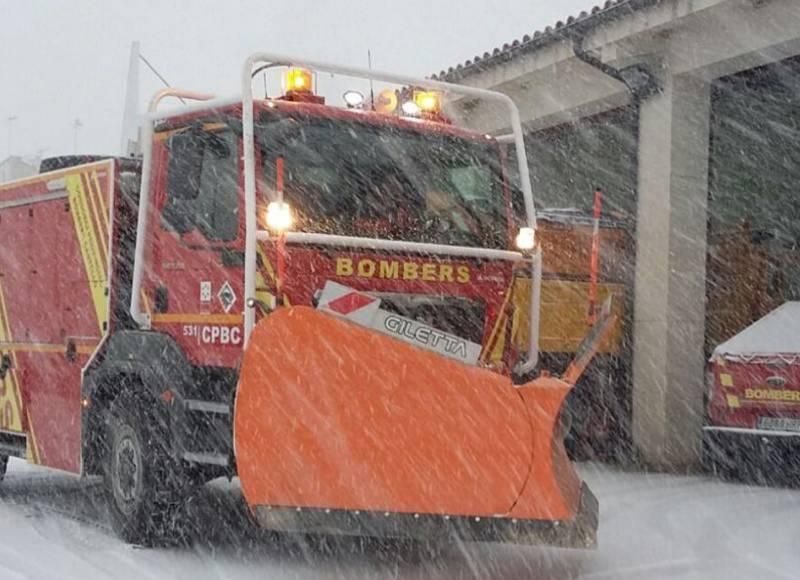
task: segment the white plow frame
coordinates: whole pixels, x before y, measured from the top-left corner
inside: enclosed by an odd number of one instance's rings
[[[508,110],[511,132],[503,141],[513,141],[519,168],[520,184],[525,206],[528,227],[536,229],[536,214],[519,111],[513,100],[503,93],[427,79],[422,79],[373,70],[343,66],[269,53],[255,53],[246,60],[241,73],[241,91],[244,161],[245,230],[244,321],[244,340],[246,345],[255,323],[255,309],[247,306],[249,299],[255,297],[257,240],[269,238],[268,232],[257,230],[257,199],[255,173],[254,100],[252,88],[252,76],[256,66],[269,65],[276,67],[302,67],[314,71],[450,93],[498,103]],[[142,327],[150,327],[149,317],[142,312],[140,298],[144,266],[144,242],[147,225],[146,209],[149,203],[149,183],[153,124],[156,120],[194,110],[210,109],[238,101],[238,99],[208,100],[210,96],[176,92],[154,98],[143,131],[143,150],[144,160],[132,295],[131,314]],[[382,249],[489,259],[524,260],[523,254],[517,252],[432,244],[427,244],[289,232],[286,236],[287,243],[339,245],[369,249]],[[537,245],[531,260],[532,273],[530,325],[530,340],[527,359],[517,372],[528,372],[538,364],[539,318],[542,269],[541,248]],[[165,96],[178,96],[203,102],[166,113],[155,112],[159,100]]]

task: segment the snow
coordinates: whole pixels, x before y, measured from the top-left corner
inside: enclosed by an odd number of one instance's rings
[[[596,465],[584,465],[580,469],[601,502],[600,548],[589,552],[518,546],[465,544],[448,547],[436,553],[404,550],[400,554],[360,548],[355,540],[342,541],[328,548],[298,540],[261,537],[244,523],[234,487],[219,484],[206,489],[189,516],[193,540],[189,546],[143,550],[120,542],[107,527],[100,484],[12,460],[6,480],[0,486],[0,578],[80,580],[115,579],[242,579],[257,578],[292,579],[431,578],[644,579],[793,579],[800,567],[795,538],[800,537],[800,491],[764,488],[725,483],[706,477],[627,473]]]
[[[714,355],[730,359],[749,358],[758,356],[787,354],[800,354],[800,302],[786,302],[715,349]]]

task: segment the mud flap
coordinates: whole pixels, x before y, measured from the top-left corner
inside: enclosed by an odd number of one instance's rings
[[[238,472],[244,497],[262,525],[275,529],[311,530],[372,535],[432,535],[431,529],[449,533],[463,528],[479,540],[482,521],[486,539],[535,538],[535,533],[503,527],[539,524],[552,529],[554,523],[577,524],[586,495],[581,493],[580,481],[554,438],[561,403],[569,388],[559,381],[514,387],[507,377],[466,365],[308,308],[282,308],[257,325],[245,352],[235,406],[234,435]]]

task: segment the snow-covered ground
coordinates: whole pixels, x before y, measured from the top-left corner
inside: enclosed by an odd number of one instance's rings
[[[0,485],[0,579],[9,580],[20,578],[72,580],[117,579],[151,579],[330,578],[349,579],[372,578],[476,578],[556,580],[570,578],[615,579],[787,579],[800,577],[800,556],[797,548],[800,535],[800,491],[760,488],[718,482],[710,478],[631,474],[588,465],[581,469],[601,503],[600,547],[594,553],[499,545],[459,545],[435,554],[407,551],[395,555],[359,547],[356,542],[344,542],[334,547],[311,546],[297,540],[256,539],[239,516],[241,509],[232,490],[213,486],[198,499],[190,517],[194,539],[193,546],[164,549],[139,549],[122,544],[108,529],[103,512],[102,494],[99,485],[12,461],[6,480]]]

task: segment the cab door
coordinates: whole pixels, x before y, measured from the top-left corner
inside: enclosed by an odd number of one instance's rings
[[[151,257],[149,261],[146,303],[150,309],[153,328],[171,334],[181,346],[191,362],[196,365],[234,367],[238,359],[243,342],[244,276],[243,194],[240,164],[241,148],[240,138],[227,125],[215,122],[194,125],[156,135],[155,155],[159,161],[155,164],[153,188],[155,206],[151,221]]]

